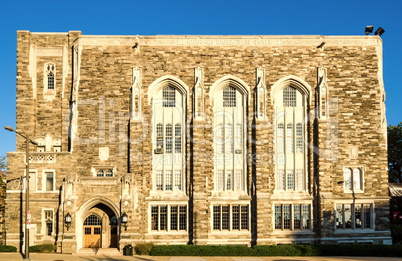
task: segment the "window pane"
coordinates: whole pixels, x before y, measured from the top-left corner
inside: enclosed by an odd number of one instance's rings
[[[168,86],[163,89],[163,107],[175,107],[175,88],[171,86]]]
[[[249,206],[241,206],[241,229],[249,229]]]
[[[99,227],[94,227],[94,234],[96,235],[101,234],[101,228]]]
[[[293,153],[293,143],[294,139],[293,134],[293,125],[289,123],[288,125],[287,123],[286,136],[286,153]]]
[[[177,230],[178,228],[178,206],[171,206],[170,209],[171,213],[170,217],[171,215],[170,225],[171,223],[171,230]]]
[[[213,229],[216,230],[220,230],[221,226],[220,228],[221,213],[220,210],[220,206],[214,206],[213,209]]]
[[[236,89],[233,87],[231,86],[229,86],[223,89],[223,107],[236,107]]]
[[[352,209],[351,204],[344,204],[344,210],[345,224],[345,228],[352,228]]]
[[[181,187],[182,179],[181,170],[176,170],[174,171],[175,173],[175,181],[174,190],[179,190],[183,189]]]
[[[235,185],[236,185],[235,189],[238,190],[243,190],[243,174],[242,176],[243,171],[241,170],[235,170],[236,176],[236,181]]]
[[[158,190],[162,190],[163,186],[163,174],[162,170],[156,170],[156,189]]]
[[[276,205],[275,208],[275,229],[282,229],[282,205]]]
[[[164,148],[163,147],[163,126],[160,122],[158,125],[157,123],[156,130],[156,147],[160,149]]]
[[[290,212],[290,205],[284,205],[283,207],[284,223],[284,229],[290,229],[291,227],[291,221],[290,217],[291,219]]]
[[[167,124],[166,127],[166,153],[172,153],[172,126],[171,124]]]
[[[160,206],[160,230],[167,230],[167,206]]]
[[[277,148],[277,153],[284,153],[284,125],[283,123],[279,123],[277,127],[277,143],[276,150]]]
[[[105,176],[108,177],[112,177],[113,175],[113,170],[112,169],[108,169],[106,172]]]
[[[164,189],[171,191],[172,189],[173,175],[172,170],[167,170],[165,171],[166,177],[165,176],[166,181],[165,181],[166,183],[166,188]]]
[[[181,153],[181,128],[180,124],[176,124],[175,127],[175,153]]]
[[[353,168],[353,185],[355,190],[362,190],[361,175],[361,170],[359,168],[355,168],[354,170]]]
[[[227,170],[226,173],[227,177],[226,178],[226,189],[229,190],[233,190],[233,170]]]
[[[101,169],[97,171],[97,176],[99,177],[103,177],[104,175],[104,171]]]
[[[222,230],[228,230],[229,228],[229,208],[231,207],[227,206],[222,206]]]
[[[294,229],[301,229],[301,206],[299,205],[294,205],[294,214],[293,212],[294,220]]]
[[[153,206],[152,208],[151,206],[151,229],[154,230],[158,230],[158,208],[157,206]]]
[[[344,170],[344,175],[345,189],[350,190],[351,192],[352,188],[352,176],[351,169],[348,168]]]
[[[47,76],[48,78],[48,89],[54,89],[54,76],[53,72],[49,72]]]
[[[297,188],[299,190],[304,190],[304,176],[303,171],[302,169],[298,169],[296,170]]]
[[[355,228],[362,228],[362,212],[361,214],[362,208],[360,204],[355,204]]]
[[[278,169],[277,172],[277,178],[276,182],[277,190],[284,190],[285,186],[285,179],[284,170],[282,169]]]
[[[371,204],[365,204],[363,205],[364,215],[364,228],[371,228],[371,219],[372,221],[371,212]]]
[[[302,229],[309,229],[310,227],[310,205],[302,205]]]
[[[99,227],[102,223],[101,219],[97,216],[95,215],[91,215],[87,217],[84,222],[84,226],[90,226],[99,225]]]
[[[53,231],[53,223],[51,222],[46,222],[46,232],[47,236],[51,236]]]
[[[287,170],[287,189],[290,190],[294,190],[295,186],[294,181],[295,183],[294,170]]]
[[[240,229],[240,210],[239,206],[232,206],[232,228],[238,230],[236,229]]]
[[[179,230],[186,230],[187,224],[187,206],[180,206],[179,211],[180,211],[179,214]]]
[[[344,228],[343,213],[343,205],[336,205],[336,228],[340,228],[340,229]]]
[[[293,87],[287,86],[289,87],[284,88],[283,93],[283,106],[286,107],[296,107],[296,92],[297,90]]]
[[[300,123],[299,122],[296,126],[296,152],[298,153],[302,153],[303,151],[303,133],[302,124]]]
[[[46,173],[46,191],[53,191],[54,184],[54,180],[53,173]]]

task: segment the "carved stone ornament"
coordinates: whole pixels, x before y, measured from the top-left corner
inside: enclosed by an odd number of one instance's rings
[[[199,119],[198,120],[203,118],[204,110],[204,81],[203,68],[201,67],[195,67],[194,76],[194,80],[195,84],[194,89],[194,109],[195,119]]]
[[[349,158],[352,159],[357,159],[358,157],[359,151],[357,146],[350,146],[349,149]]]

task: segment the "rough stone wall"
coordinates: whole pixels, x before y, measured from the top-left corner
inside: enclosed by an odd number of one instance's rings
[[[17,80],[17,128],[26,132],[34,139],[49,134],[62,139],[62,153],[55,153],[56,163],[33,163],[30,168],[36,170],[40,181],[45,169],[55,170],[57,192],[51,193],[32,193],[33,220],[37,225],[36,241],[44,240],[40,234],[40,212],[44,205],[58,210],[58,231],[58,244],[66,251],[75,252],[82,237],[79,225],[93,201],[108,200],[110,207],[130,216],[127,230],[121,230],[120,245],[142,241],[206,244],[220,243],[263,244],[306,242],[320,242],[320,238],[335,240],[340,234],[334,233],[334,211],[336,202],[353,199],[351,194],[343,193],[343,165],[364,165],[364,193],[356,194],[355,200],[368,200],[375,204],[376,218],[374,236],[389,237],[387,224],[388,212],[386,139],[381,127],[383,95],[382,84],[378,71],[381,64],[379,52],[381,47],[379,38],[359,38],[354,44],[354,39],[329,38],[327,46],[320,48],[311,43],[299,44],[305,39],[294,37],[294,44],[255,44],[233,45],[225,43],[225,37],[218,38],[223,44],[213,45],[180,45],[168,41],[172,39],[186,40],[186,37],[166,37],[167,44],[148,44],[148,39],[160,41],[161,37],[103,37],[83,37],[79,31],[65,34],[33,34],[21,30],[18,34]],[[188,86],[186,113],[186,193],[179,197],[152,195],[152,103],[147,88],[156,80],[167,75],[177,77]],[[239,78],[249,86],[247,109],[247,194],[230,196],[213,193],[214,182],[213,151],[213,106],[210,95],[210,87],[227,74]],[[305,194],[287,194],[285,199],[275,192],[274,137],[275,111],[271,95],[274,84],[288,76],[294,76],[308,84],[311,88],[307,110],[308,188]],[[183,234],[149,233],[150,205],[164,202],[188,203],[188,231]],[[285,202],[301,202],[309,202],[313,208],[313,228],[309,233],[283,232],[274,229],[273,206]],[[221,233],[212,230],[212,205],[217,204],[250,204],[250,231]],[[130,90],[132,83],[132,70],[133,66],[140,66],[142,75],[141,106],[141,120],[130,119]],[[317,118],[317,67],[325,67],[328,90],[329,114],[327,119]],[[204,117],[198,120],[193,117],[194,67],[203,67]],[[266,119],[255,119],[256,92],[256,67],[265,68],[266,96]],[[43,64],[47,62],[55,62],[57,70],[56,94],[51,102],[43,95]],[[17,153],[9,153],[10,170],[16,178],[24,172],[23,157],[25,139],[17,138]],[[77,133],[74,140],[69,140],[72,113],[69,108],[74,96],[78,100]],[[94,173],[97,166],[112,166],[115,171],[115,178],[99,182]],[[74,48],[80,48],[79,84],[75,85],[78,76],[74,74]],[[19,203],[19,192],[8,196],[8,214]],[[61,50],[32,57],[33,44],[38,49],[45,48]],[[67,232],[62,218],[67,212],[72,213],[73,223]],[[75,193],[70,198],[64,195],[70,180]],[[122,199],[122,189],[127,182],[130,198]],[[10,226],[8,233],[18,237],[18,226]],[[35,65],[36,97],[32,83],[33,61]],[[102,148],[108,148],[108,156],[102,154]],[[10,225],[17,221],[8,219]],[[132,49],[135,42],[139,45]]]

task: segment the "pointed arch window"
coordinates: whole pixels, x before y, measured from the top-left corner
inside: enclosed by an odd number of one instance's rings
[[[234,86],[230,85],[226,85],[221,89],[215,92],[213,97],[214,103],[214,158],[216,159],[214,162],[215,184],[215,190],[222,191],[240,191],[245,189],[245,159],[245,130],[245,95]]]
[[[184,171],[185,167],[184,162],[185,152],[183,143],[185,140],[182,126],[185,126],[186,96],[175,86],[169,84],[157,91],[152,98],[153,118],[153,152],[153,190],[160,191],[184,191]]]
[[[276,177],[276,190],[293,191],[301,191],[306,190],[306,174],[307,158],[306,149],[303,145],[306,139],[304,130],[305,128],[304,120],[307,114],[305,103],[306,95],[296,88],[292,86],[286,86],[274,95],[276,129],[275,137]]]
[[[56,80],[56,68],[54,63],[46,63],[44,66],[44,84],[45,92],[53,91],[55,90]]]

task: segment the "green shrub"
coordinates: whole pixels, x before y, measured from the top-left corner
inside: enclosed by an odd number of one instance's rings
[[[395,257],[402,257],[402,248],[397,245],[350,245],[258,245],[251,248],[239,245],[166,245],[154,246],[151,251],[151,256],[372,256]]]
[[[56,246],[52,244],[41,244],[39,245],[34,245],[29,247],[29,252],[47,253],[52,253],[56,251]]]
[[[152,249],[151,254],[153,256],[254,256],[254,250],[246,246],[240,245],[179,245],[159,245],[161,246],[156,246]]]
[[[135,253],[141,255],[150,255],[152,248],[153,250],[154,244],[150,242],[146,243],[145,242],[143,243],[137,243],[134,247]]]
[[[16,252],[17,250],[17,248],[13,246],[7,245],[0,245],[0,252]]]
[[[398,224],[391,225],[391,229],[390,227],[392,237],[393,239],[393,243],[396,244],[401,244],[402,242],[402,225]]]

